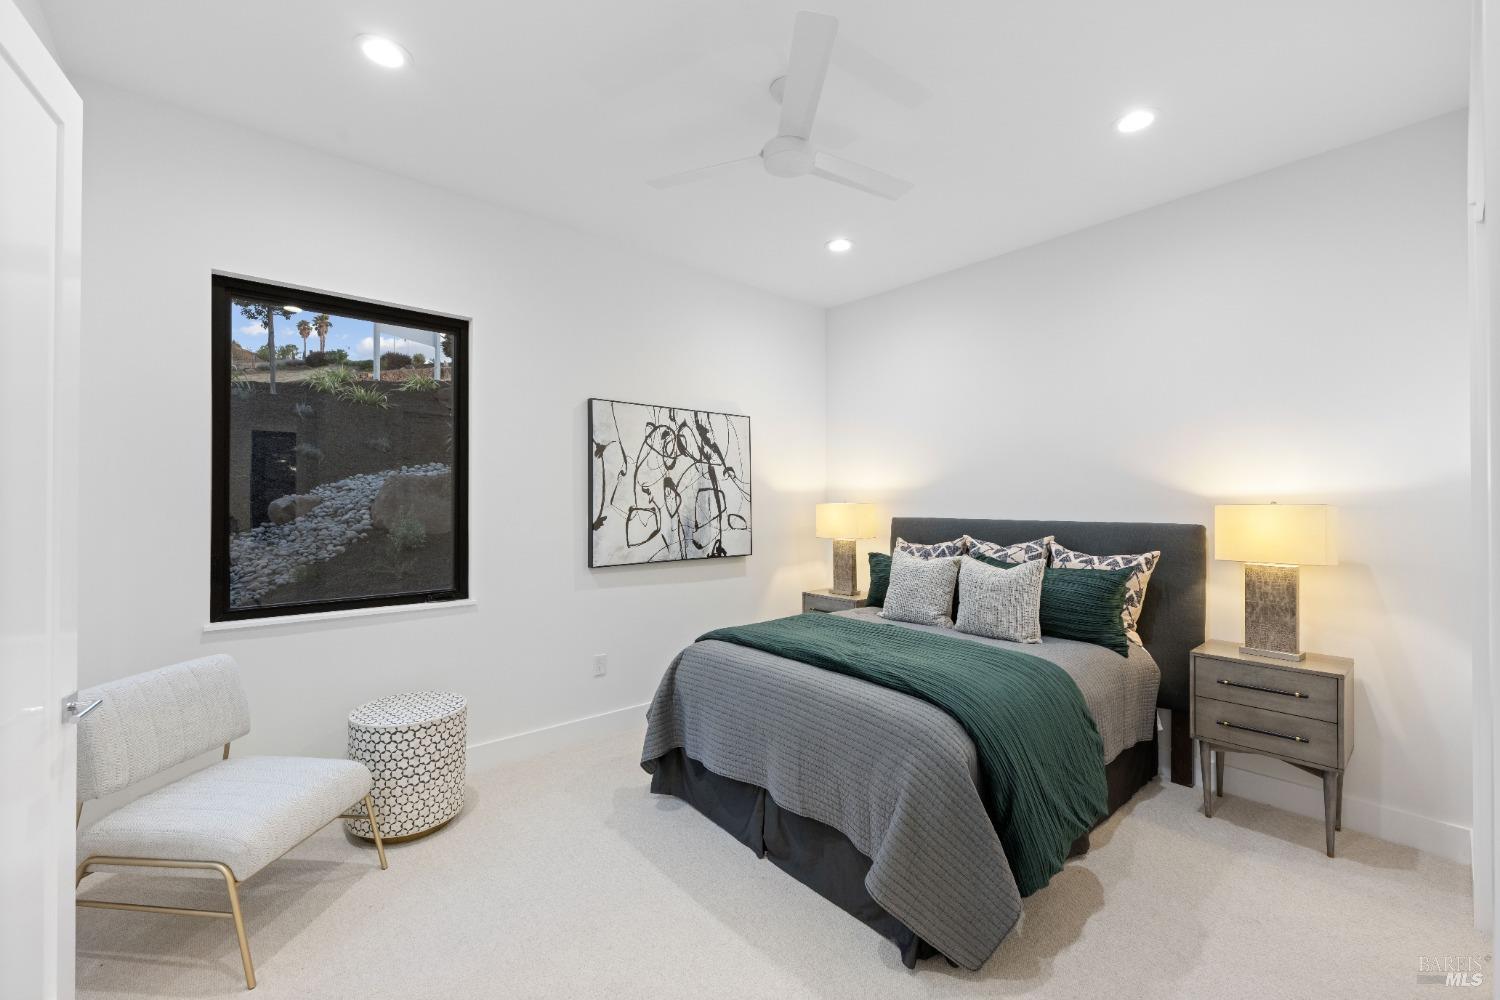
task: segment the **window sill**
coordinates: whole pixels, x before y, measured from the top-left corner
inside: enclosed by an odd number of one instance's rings
[[[204,634],[284,627],[363,618],[438,612],[477,607],[474,597],[459,600],[351,609],[206,623],[203,627]]]

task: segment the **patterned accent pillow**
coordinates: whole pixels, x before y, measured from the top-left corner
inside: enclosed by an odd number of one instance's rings
[[[893,551],[913,555],[921,559],[950,558],[965,555],[967,535],[950,541],[927,545],[908,542],[898,537]]]
[[[1053,541],[1048,546],[1051,566],[1067,569],[1134,570],[1128,579],[1122,615],[1127,638],[1138,645],[1143,645],[1136,628],[1150,578],[1160,558],[1160,551],[1131,555],[1093,556],[1071,550]]]
[[[1007,545],[985,541],[964,534],[963,539],[966,554],[985,556],[989,558],[1016,564],[1032,561],[1041,561],[1045,564],[1048,552],[1048,547],[1054,540],[1054,536],[1047,536],[1035,540]]]
[[[1041,643],[1040,610],[1045,563],[1042,559],[1025,560],[1012,568],[1000,568],[974,557],[962,559],[959,577],[959,609],[956,626],[959,632],[1022,643]]]
[[[886,619],[952,628],[953,622],[950,614],[959,567],[960,557],[924,559],[906,552],[898,552],[892,556],[890,582],[880,616]]]

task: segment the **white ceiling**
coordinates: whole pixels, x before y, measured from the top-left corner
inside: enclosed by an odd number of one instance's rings
[[[44,6],[66,69],[432,183],[525,210],[787,296],[825,305],[849,301],[1461,107],[1466,102],[1469,0],[806,0],[558,0],[526,4],[488,0],[195,0],[51,0]],[[802,5],[833,14],[842,22],[813,140],[841,154],[915,182],[915,190],[895,204],[811,178],[780,180],[753,168],[725,179],[660,192],[644,184],[651,177],[756,152],[773,133],[777,112],[766,86],[782,71],[794,13]],[[363,31],[390,35],[413,53],[413,65],[394,73],[367,63],[352,41]],[[1160,109],[1156,127],[1134,136],[1117,136],[1111,122],[1135,104]],[[852,253],[834,258],[823,244],[841,233],[857,243]]]

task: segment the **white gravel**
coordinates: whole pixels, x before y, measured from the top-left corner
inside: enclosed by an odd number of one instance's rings
[[[323,501],[308,513],[284,525],[267,523],[231,536],[229,543],[230,607],[254,606],[268,592],[291,581],[297,569],[331,559],[371,533],[370,508],[386,479],[393,474],[430,475],[446,474],[450,467],[444,463],[432,463],[354,476],[315,487],[307,493]]]

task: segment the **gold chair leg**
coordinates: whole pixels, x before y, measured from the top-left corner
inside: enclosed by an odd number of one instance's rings
[[[240,905],[236,881],[228,869],[220,867],[225,881],[246,981],[247,989],[254,990],[256,983],[252,960]]]
[[[196,869],[211,870],[220,874],[225,881],[230,907],[230,911],[219,911],[96,900],[76,899],[76,905],[80,907],[203,917],[232,919],[240,951],[247,989],[255,989],[256,981],[238,894],[238,884],[230,868],[223,863],[185,860],[118,857],[94,855],[83,860],[76,869],[75,888],[95,865],[172,869]]]
[[[384,850],[383,841],[377,818],[372,796],[368,794],[363,799],[367,817],[371,828],[379,859],[381,869],[385,871],[388,867],[386,855]]]
[[[76,868],[75,888],[95,865],[177,869],[212,869],[224,878],[230,905],[229,912],[95,900],[77,900],[76,905],[80,907],[232,919],[241,956],[247,989],[253,990],[257,985],[238,893],[238,884],[230,868],[223,863],[184,860],[110,857],[96,855],[84,859]],[[371,826],[382,870],[388,869],[388,864],[372,796],[367,794],[364,798],[365,815]]]

